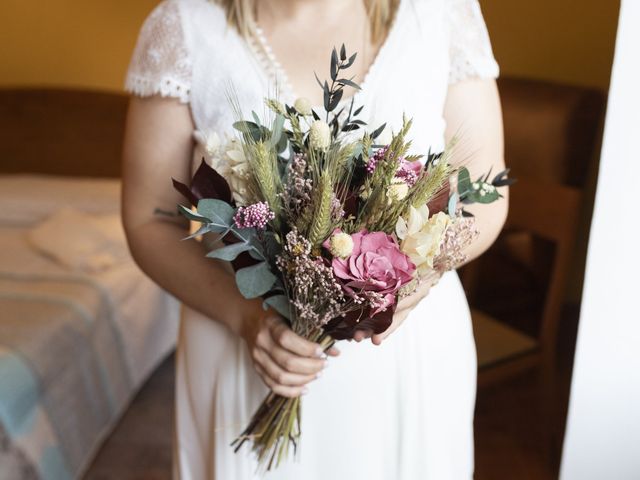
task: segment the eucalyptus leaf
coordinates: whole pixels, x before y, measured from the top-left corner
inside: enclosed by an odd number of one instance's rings
[[[178,212],[188,219],[194,221],[202,223],[208,223],[211,221],[204,216],[201,215],[182,205],[178,205]]]
[[[230,244],[212,251],[205,255],[209,258],[213,258],[227,261],[231,261],[235,260],[240,253],[247,251],[253,248],[250,244],[238,243],[233,243],[235,244]]]
[[[338,71],[338,55],[336,50],[335,47],[332,51],[331,58],[330,72],[331,78],[334,82],[336,80]]]
[[[238,270],[235,275],[238,288],[242,295],[248,299],[257,298],[263,295],[269,291],[278,278],[271,272],[269,265],[265,261],[258,264]]]
[[[282,135],[285,119],[283,115],[277,114],[275,119],[271,136],[270,140],[272,147],[276,147]]]
[[[386,122],[379,127],[371,134],[371,138],[374,139],[375,139],[383,132],[386,127]]]
[[[349,86],[357,90],[361,90],[361,89],[360,85],[349,79],[345,79],[343,78],[344,79],[339,79],[338,78],[337,83],[347,86]]]
[[[213,231],[210,224],[203,224],[202,226],[198,228],[195,232],[184,238],[184,240],[189,240]]]
[[[466,167],[462,167],[458,173],[458,187],[457,189],[461,197],[465,197],[471,190],[471,183],[469,171]]]
[[[273,308],[277,312],[285,318],[290,320],[290,303],[288,299],[285,295],[276,295],[266,299],[263,303],[265,310],[269,307]]]
[[[459,200],[459,196],[457,192],[455,192],[450,196],[448,204],[448,212],[450,216],[451,217],[455,217],[456,213],[457,205]]]
[[[198,202],[198,206],[197,208],[198,214],[208,219],[213,231],[219,231],[227,229],[231,227],[235,210],[231,205],[223,201],[215,199],[203,199]]]

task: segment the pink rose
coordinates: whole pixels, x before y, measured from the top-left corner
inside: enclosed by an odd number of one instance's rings
[[[382,232],[376,232],[368,233],[365,229],[351,236],[353,241],[353,249],[350,256],[344,259],[337,257],[332,258],[332,267],[335,275],[345,281],[343,288],[350,294],[356,294],[361,291],[371,291],[381,293],[384,298],[384,303],[375,312],[381,311],[395,303],[397,290],[412,280],[416,267],[406,255],[400,251],[399,246],[393,237]],[[325,247],[330,247],[325,241]]]

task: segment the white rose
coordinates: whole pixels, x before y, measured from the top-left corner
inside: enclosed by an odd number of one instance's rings
[[[315,120],[312,124],[310,128],[310,143],[311,147],[317,150],[325,151],[329,148],[331,141],[331,133],[329,125],[325,122],[320,120]]]
[[[399,218],[396,227],[396,234],[401,241],[400,247],[402,252],[409,256],[418,269],[419,273],[424,273],[433,267],[434,258],[439,254],[443,236],[450,222],[450,217],[442,211],[429,218],[429,208],[425,205],[417,209],[413,207],[410,208],[408,219]]]
[[[312,114],[312,106],[310,100],[306,98],[302,97],[295,100],[294,107],[298,113],[302,115],[307,116]]]
[[[387,191],[387,197],[389,206],[394,202],[400,201],[407,197],[409,192],[409,188],[407,184],[403,181],[398,181],[400,182],[395,182],[390,185]]]
[[[350,235],[343,232],[338,232],[331,236],[329,241],[330,247],[330,252],[335,256],[341,258],[346,258],[350,256],[353,250],[354,245],[352,237]]]

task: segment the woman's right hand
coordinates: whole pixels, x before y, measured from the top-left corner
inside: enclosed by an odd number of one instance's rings
[[[325,353],[320,345],[305,339],[294,333],[278,315],[272,311],[262,312],[253,315],[244,323],[241,335],[247,344],[255,369],[267,386],[274,392],[282,396],[294,398],[307,393],[306,385],[319,377],[328,364],[327,355],[336,356],[340,353],[334,346]]]

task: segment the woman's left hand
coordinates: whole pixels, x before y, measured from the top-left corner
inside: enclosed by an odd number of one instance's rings
[[[441,273],[435,273],[422,279],[415,292],[399,301],[394,314],[392,322],[389,328],[380,334],[372,335],[371,330],[360,330],[355,333],[353,338],[358,342],[369,337],[374,345],[379,345],[401,325],[405,321],[409,314],[417,304],[429,294],[431,287],[437,283],[441,276]]]

